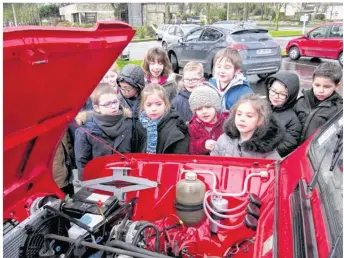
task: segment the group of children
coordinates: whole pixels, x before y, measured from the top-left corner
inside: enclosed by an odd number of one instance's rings
[[[227,48],[219,51],[214,58],[213,78],[206,82],[202,63],[190,62],[184,66],[182,82],[177,83],[173,76],[171,64],[165,51],[161,48],[152,48],[148,52],[141,67],[131,64],[127,65],[117,74],[114,68],[108,72],[91,96],[92,108],[83,119],[82,126],[76,130],[74,148],[76,164],[80,177],[86,163],[96,157],[115,153],[114,149],[121,153],[160,153],[269,158],[278,159],[289,154],[334,114],[342,108],[342,98],[336,91],[342,79],[342,68],[334,63],[325,63],[320,65],[313,74],[313,85],[311,89],[303,90],[302,95],[298,98],[300,86],[299,77],[293,72],[281,71],[266,78],[267,96],[254,94],[247,79],[240,71],[241,60],[239,52],[235,49]]]

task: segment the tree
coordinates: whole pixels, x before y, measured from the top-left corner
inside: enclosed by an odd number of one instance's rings
[[[55,17],[59,17],[59,7],[55,4],[51,4],[47,5],[44,5],[39,8],[39,16],[42,18],[48,18]]]
[[[275,30],[278,31],[278,28],[280,16],[281,7],[282,9],[286,4],[287,6],[287,3],[283,3],[279,2],[280,3],[276,3],[275,6],[275,20],[274,18],[275,24]]]
[[[205,4],[201,3],[193,3],[193,8],[196,15],[200,15],[203,10],[205,6]]]
[[[184,3],[178,3],[178,6],[179,14],[182,15],[184,14],[186,8],[186,4]]]
[[[170,21],[170,5],[167,3],[165,3],[165,24],[169,24],[170,23],[169,19]]]
[[[39,14],[39,7],[43,5],[42,4],[30,3],[17,3],[9,4],[7,3],[3,5],[3,20],[4,24],[14,23],[14,17],[13,15],[12,4],[15,11],[18,25],[39,25],[40,21]]]

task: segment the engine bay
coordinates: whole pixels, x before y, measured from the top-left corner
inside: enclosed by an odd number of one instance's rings
[[[271,207],[274,171],[270,166],[262,166],[252,169],[233,166],[213,165],[211,169],[205,170],[198,164],[179,164],[175,182],[160,175],[150,176],[144,171],[152,171],[153,166],[161,166],[161,163],[150,162],[128,167],[117,164],[106,167],[104,176],[79,182],[80,189],[71,199],[68,195],[63,201],[52,196],[40,197],[31,205],[29,217],[4,234],[4,257],[65,257],[79,257],[102,258],[119,257],[123,258],[138,257],[146,258],[151,257],[163,258],[172,257],[253,257],[254,247],[256,242],[258,222]],[[240,175],[240,181],[231,181]],[[114,194],[108,194],[111,188]]]

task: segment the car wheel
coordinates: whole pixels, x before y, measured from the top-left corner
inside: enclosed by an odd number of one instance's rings
[[[339,63],[342,67],[343,65],[343,53],[340,53],[339,57],[338,58]]]
[[[261,79],[265,79],[269,76],[273,74],[274,73],[265,73],[261,74],[257,74],[257,76]]]
[[[164,42],[162,44],[163,49],[167,50],[167,44],[168,43]]]
[[[296,47],[291,47],[291,49],[289,51],[288,55],[290,58],[290,59],[294,60],[298,60],[300,57],[300,52],[298,48]]]
[[[170,58],[170,60],[172,67],[173,72],[178,73],[179,71],[178,61],[176,55],[173,53],[171,53]]]

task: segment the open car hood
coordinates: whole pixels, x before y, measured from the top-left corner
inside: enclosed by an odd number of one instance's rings
[[[4,109],[4,186],[3,198],[4,202],[4,220],[8,219],[23,220],[28,216],[28,207],[36,197],[50,195],[64,197],[52,178],[52,163],[56,149],[64,132],[101,79],[133,37],[136,32],[128,25],[121,22],[105,22],[99,23],[92,29],[44,27],[20,27],[5,29],[3,35]]]

